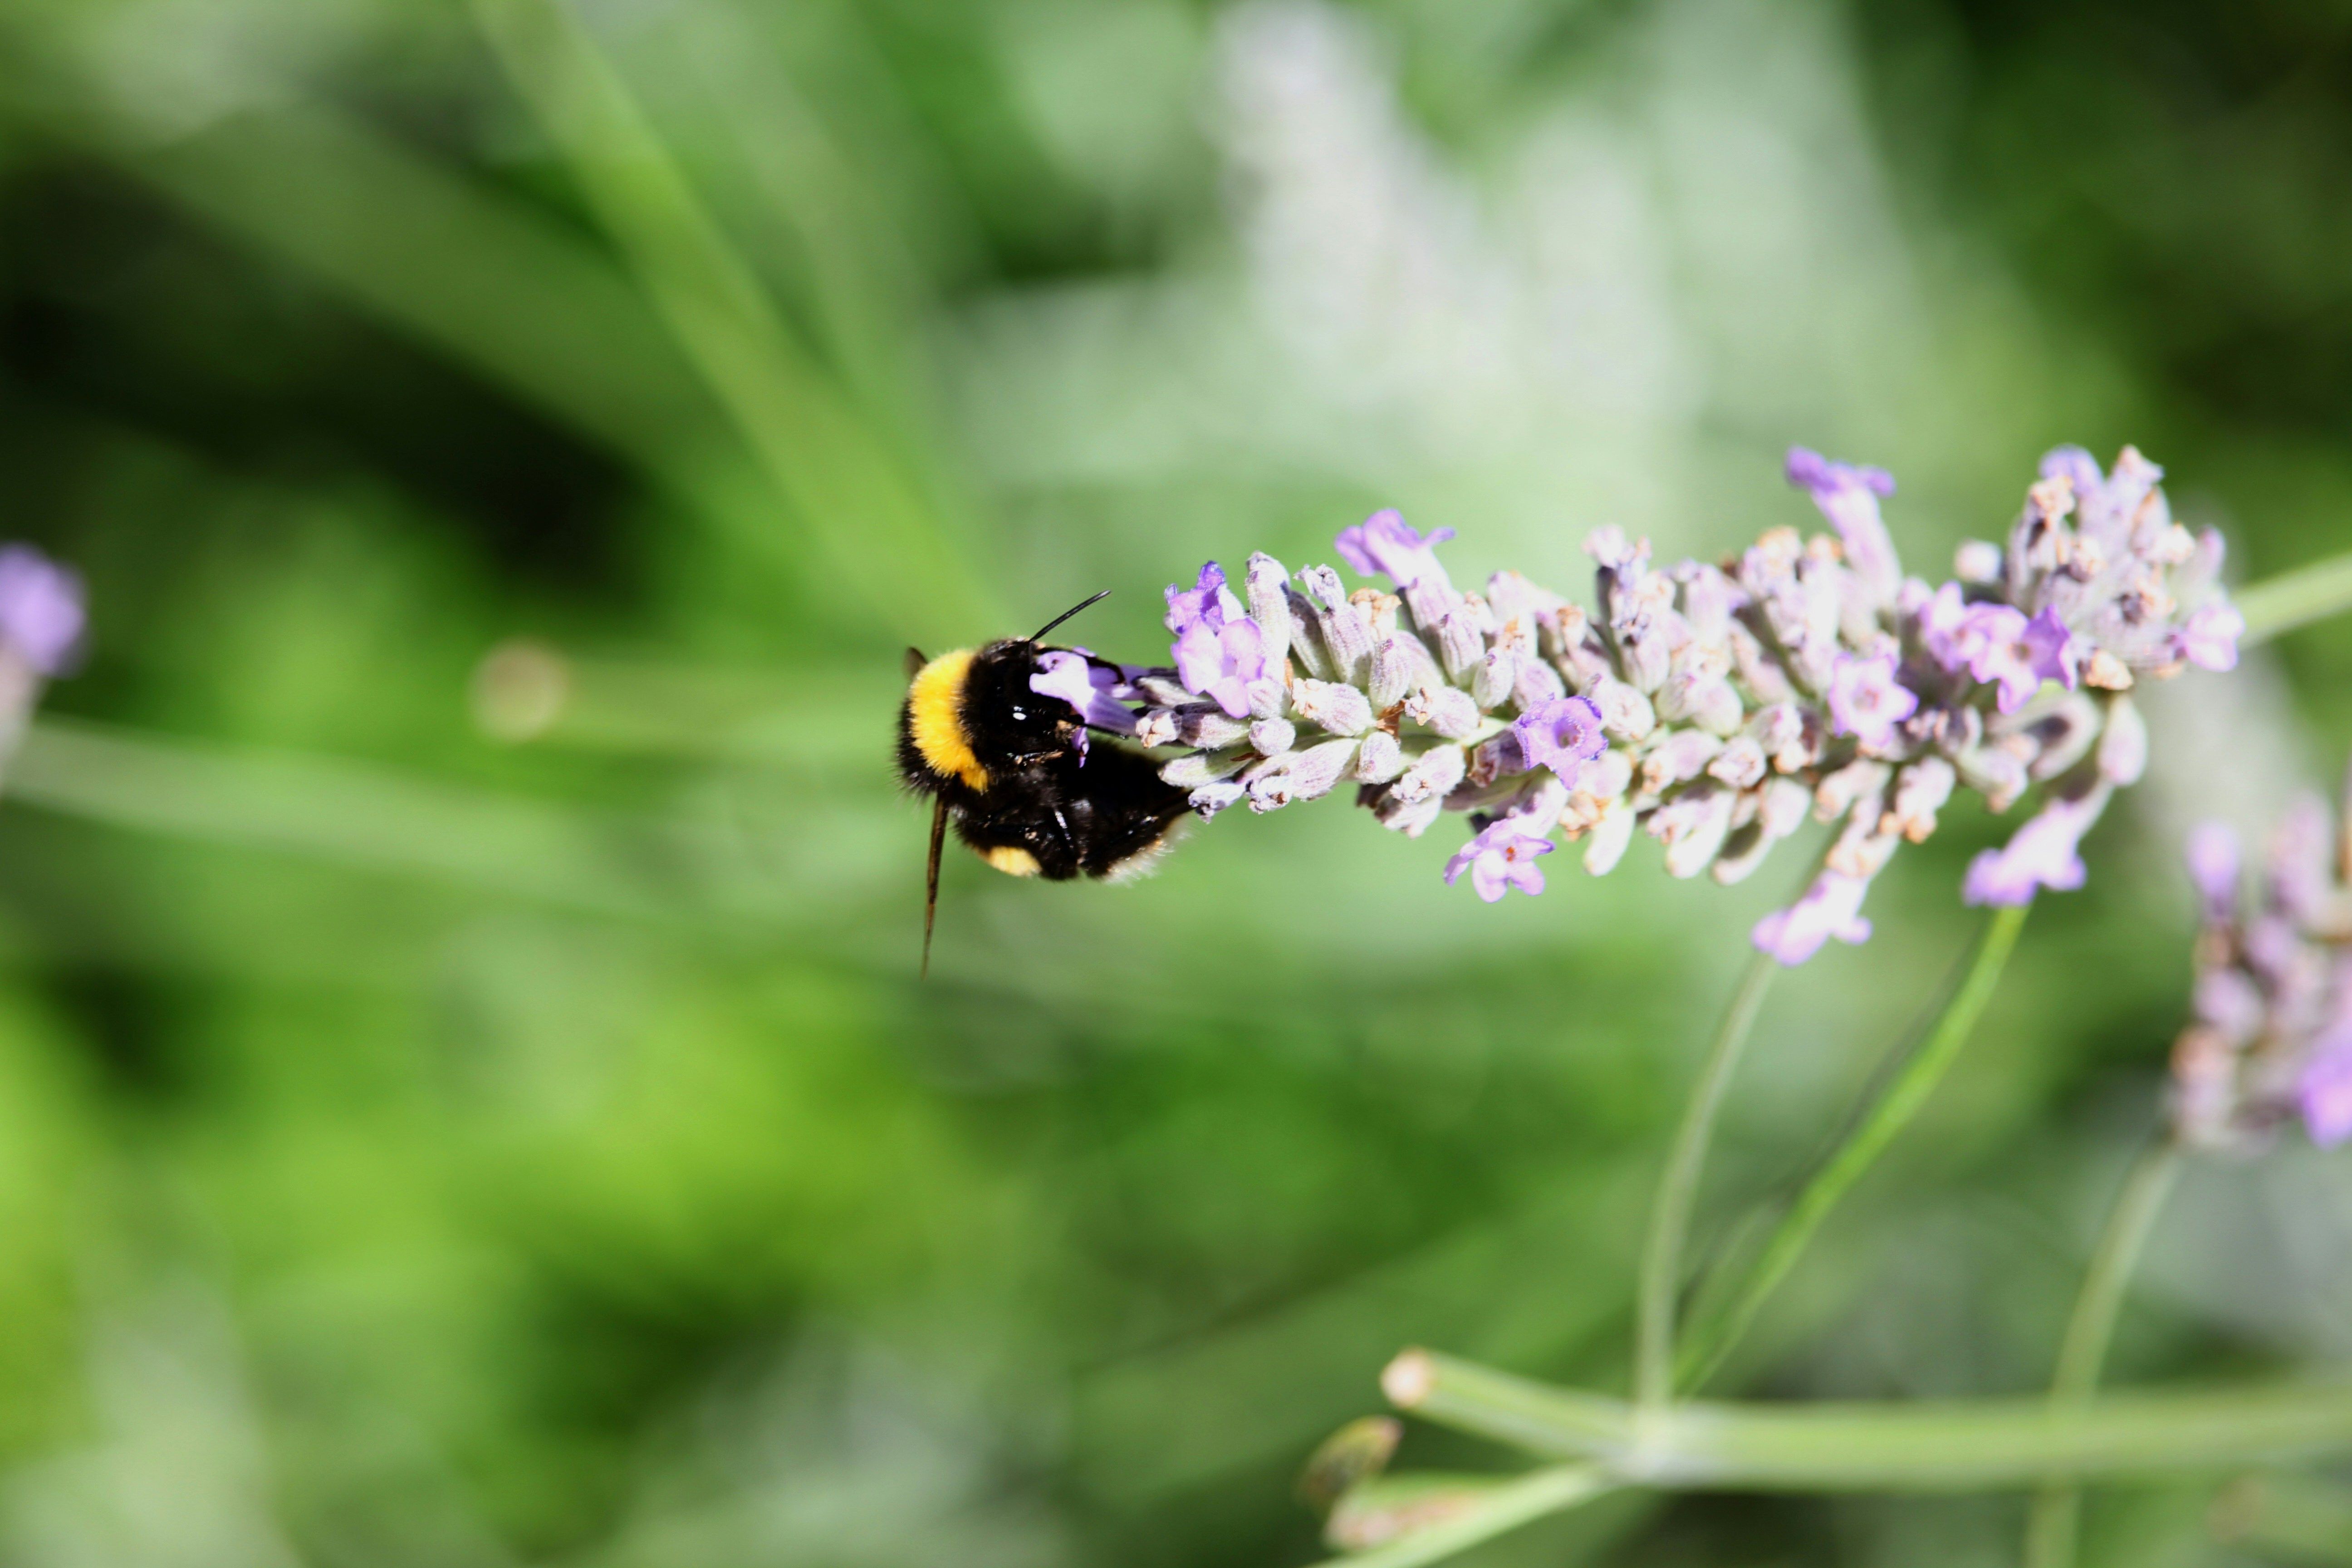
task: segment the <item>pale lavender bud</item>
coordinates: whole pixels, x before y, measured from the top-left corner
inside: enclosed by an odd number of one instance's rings
[[[1864,942],[1871,933],[1871,922],[1858,913],[1869,884],[1864,880],[1823,870],[1796,905],[1766,915],[1751,929],[1751,943],[1783,965],[1792,967],[1807,962],[1832,937],[1850,945]]]
[[[1295,588],[1285,585],[1284,599],[1290,613],[1289,656],[1300,673],[1307,678],[1321,680],[1332,679],[1336,672],[1330,654],[1323,643],[1318,607]]]
[[[1549,836],[1559,824],[1567,808],[1570,794],[1567,785],[1554,773],[1545,771],[1530,774],[1531,782],[1523,785],[1523,793],[1508,808],[1507,815],[1519,822],[1524,830],[1531,834]]]
[[[0,637],[29,668],[45,679],[59,675],[77,655],[86,626],[85,589],[79,573],[55,563],[31,545],[16,543],[0,547]]]
[[[1292,620],[1286,590],[1288,574],[1283,564],[1262,552],[1251,554],[1245,571],[1245,596],[1250,618],[1261,626],[1265,658],[1271,666],[1278,669],[1288,653],[1292,638]]]
[[[2031,782],[2025,760],[2003,744],[1975,746],[1955,752],[1953,758],[1962,781],[1985,797],[1988,809],[1997,814],[2005,811],[2023,793]]]
[[[1396,638],[1391,637],[1383,639],[1374,649],[1371,657],[1367,689],[1370,705],[1375,713],[1384,712],[1404,700],[1415,672],[1414,665]]]
[[[1249,736],[1252,728],[1247,721],[1228,716],[1214,704],[1192,704],[1167,711],[1173,723],[1175,741],[1199,749],[1216,750],[1237,744]]]
[[[1177,788],[1192,789],[1229,777],[1258,760],[1255,753],[1244,747],[1235,747],[1219,751],[1194,752],[1171,760],[1161,766],[1160,773],[1163,781]]]
[[[1194,696],[1171,673],[1150,672],[1137,677],[1134,685],[1143,700],[1157,707],[1172,708],[1192,704]]]
[[[1654,692],[1664,681],[1671,667],[1671,651],[1663,637],[1637,634],[1620,636],[1618,642],[1619,664],[1625,680],[1643,693]]]
[[[1458,744],[1441,744],[1431,747],[1413,759],[1389,790],[1403,805],[1432,798],[1441,801],[1465,777],[1467,764],[1465,750]]]
[[[1613,667],[1605,647],[1590,619],[1580,608],[1571,605],[1562,610],[1554,621],[1558,665],[1565,679],[1577,689],[1588,693],[1601,680],[1612,678]]]
[[[1470,694],[1452,686],[1423,687],[1405,698],[1405,715],[1448,740],[1465,741],[1480,729],[1484,717]]]
[[[2137,782],[2145,771],[2148,754],[2148,731],[2144,719],[2130,700],[2118,697],[2109,703],[2105,729],[2098,744],[2097,767],[2101,778],[2110,785],[2127,786]]]
[[[2243,616],[2226,601],[2211,601],[2191,612],[2177,637],[2177,656],[2208,670],[2225,671],[2235,668],[2238,658],[2238,642],[2246,630]]]
[[[1279,679],[1267,678],[1246,683],[1244,690],[1249,714],[1253,719],[1266,720],[1284,717],[1288,705],[1288,689]]]
[[[1370,633],[1363,614],[1349,598],[1336,573],[1327,565],[1307,567],[1298,577],[1315,608],[1317,627],[1338,679],[1360,685],[1366,675],[1371,650]]]
[[[1636,823],[1636,814],[1628,803],[1621,799],[1611,799],[1603,805],[1601,816],[1588,835],[1583,860],[1586,871],[1592,876],[1605,876],[1618,864],[1629,846]]]
[[[1696,670],[1671,678],[1660,690],[1655,705],[1657,713],[1666,721],[1694,723],[1719,736],[1730,736],[1741,727],[1746,713],[1737,692],[1719,676]]]
[[[1470,692],[1476,706],[1483,710],[1498,706],[1510,699],[1517,679],[1518,665],[1517,656],[1504,648],[1489,649],[1472,668]]]
[[[1706,869],[1721,847],[1728,829],[1736,794],[1710,783],[1701,783],[1681,793],[1651,814],[1646,827],[1648,834],[1666,846],[1664,863],[1671,877],[1688,879]]]
[[[1329,793],[1349,771],[1359,752],[1358,742],[1336,739],[1288,754],[1280,769],[1252,782],[1249,788],[1253,809],[1261,812],[1276,809],[1291,802],[1314,799]]]
[[[1178,729],[1176,709],[1156,708],[1148,710],[1139,717],[1137,724],[1136,738],[1140,744],[1148,748],[1178,743]]]
[[[2312,1141],[2322,1147],[2332,1147],[2352,1137],[2352,1026],[2339,1025],[2314,1041],[2296,1085],[2297,1102]]]
[[[1954,563],[1955,574],[1963,583],[1976,584],[1990,584],[2000,580],[2003,569],[2000,545],[1986,541],[1969,540],[1962,542],[1956,550]]]
[[[1434,624],[1439,657],[1449,680],[1461,681],[1478,667],[1486,652],[1483,637],[1467,607],[1459,607],[1450,611]]]
[[[1760,702],[1776,703],[1792,700],[1797,693],[1781,664],[1746,626],[1735,623],[1729,634],[1729,646],[1736,671],[1742,683]]]
[[[1226,779],[1205,784],[1192,790],[1188,796],[1188,805],[1205,820],[1245,798],[1246,787],[1236,781]]]
[[[1891,774],[1891,769],[1884,763],[1862,758],[1823,777],[1813,792],[1815,819],[1827,823],[1847,814],[1860,799],[1881,794]]]
[[[1265,719],[1250,724],[1246,731],[1250,745],[1263,755],[1275,756],[1291,750],[1297,738],[1295,726],[1286,721],[1279,719]]]
[[[1946,760],[1929,756],[1905,766],[1895,783],[1889,805],[1890,829],[1914,844],[1926,841],[1937,828],[1938,813],[1948,800],[1957,782],[1957,770]]]
[[[2088,754],[2100,735],[2102,716],[2097,703],[2082,693],[2074,693],[2053,705],[2048,711],[2018,729],[1995,721],[1996,731],[2006,731],[2010,740],[2023,740],[2037,749],[2028,765],[2029,775],[2039,782],[2059,777]]]
[[[1374,729],[1362,737],[1354,776],[1361,783],[1381,784],[1396,778],[1404,769],[1407,760],[1395,735],[1385,730]]]
[[[1371,805],[1375,819],[1385,828],[1416,839],[1442,815],[1444,802],[1443,794],[1429,794],[1408,799],[1400,796],[1394,784],[1384,789]]]
[[[1763,747],[1753,735],[1743,734],[1731,739],[1721,752],[1706,765],[1707,774],[1737,789],[1751,789],[1766,779],[1769,764]]]
[[[1631,686],[1612,678],[1603,678],[1586,693],[1601,712],[1604,728],[1613,739],[1639,742],[1655,728],[1655,713],[1648,699]]]
[[[1290,688],[1291,704],[1298,717],[1334,735],[1358,735],[1371,726],[1375,716],[1364,693],[1352,685],[1316,680],[1296,680]]]
[[[1531,710],[1549,701],[1559,700],[1566,695],[1566,686],[1554,669],[1533,656],[1531,649],[1517,658],[1511,697],[1512,703],[1522,710]]]
[[[1782,773],[1794,773],[1815,761],[1816,748],[1808,742],[1808,727],[1805,712],[1790,702],[1778,702],[1759,710],[1750,721],[1750,731],[1774,768]]]
[[[1682,782],[1697,777],[1722,749],[1725,742],[1706,732],[1689,729],[1675,731],[1641,759],[1640,768],[1641,786],[1644,793],[1658,794]]]

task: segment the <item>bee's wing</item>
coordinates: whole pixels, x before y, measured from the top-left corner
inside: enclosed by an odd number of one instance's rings
[[[935,797],[934,813],[929,839],[927,872],[927,897],[924,925],[921,975],[927,977],[937,900],[947,813],[946,800],[943,794]]]
[[[910,680],[920,672],[929,661],[919,648],[910,647],[906,649],[904,659],[905,677]]]

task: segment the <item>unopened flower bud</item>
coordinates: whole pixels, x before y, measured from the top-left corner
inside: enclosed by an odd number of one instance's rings
[[[1364,693],[1351,685],[1317,680],[1295,680],[1290,690],[1291,703],[1298,717],[1330,733],[1337,735],[1358,735],[1371,726],[1375,716]]]
[[[2002,569],[2002,559],[2000,546],[1987,541],[1970,540],[1961,542],[1955,553],[1955,574],[1961,582],[1973,584],[1991,584],[2000,579]]]
[[[2148,754],[2148,736],[2145,720],[2130,699],[2118,697],[2109,705],[2105,728],[2099,741],[2096,763],[2101,778],[2109,784],[2125,787],[2137,782],[2145,771]]]
[[[1252,718],[1261,720],[1285,718],[1288,703],[1287,689],[1279,679],[1265,678],[1245,683],[1244,691],[1248,710]]]
[[[1235,781],[1228,779],[1207,784],[1192,790],[1188,797],[1188,805],[1204,820],[1211,818],[1225,808],[1241,801],[1247,795],[1245,786]]]
[[[1296,588],[1285,584],[1283,599],[1289,611],[1289,656],[1300,673],[1310,679],[1327,680],[1335,675],[1333,663],[1320,634],[1318,612],[1314,605]]]
[[[1585,870],[1592,876],[1607,875],[1619,863],[1630,843],[1636,822],[1636,815],[1629,804],[1621,799],[1610,801],[1588,837],[1583,859]]]
[[[1170,710],[1174,721],[1175,738],[1179,742],[1202,749],[1215,750],[1239,743],[1249,734],[1250,727],[1247,721],[1228,717],[1216,705],[1195,703]]]
[[[1737,789],[1750,789],[1766,778],[1769,763],[1762,746],[1753,735],[1743,734],[1732,739],[1706,766],[1707,774]]]
[[[1612,739],[1639,742],[1655,728],[1655,713],[1647,697],[1626,683],[1605,677],[1585,694],[1594,701],[1601,712],[1603,728]]]
[[[1697,777],[1723,748],[1724,742],[1711,734],[1696,730],[1681,730],[1673,732],[1642,758],[1640,767],[1641,788],[1644,794],[1658,794],[1679,783]]]
[[[1470,691],[1475,705],[1484,710],[1499,705],[1510,698],[1517,677],[1517,657],[1505,648],[1489,649],[1472,668]]]
[[[1436,821],[1444,808],[1444,795],[1432,794],[1408,799],[1400,797],[1395,784],[1384,788],[1370,805],[1376,819],[1387,829],[1416,838]]]
[[[1435,633],[1438,656],[1448,679],[1457,682],[1465,679],[1478,665],[1486,653],[1485,639],[1467,605],[1451,610],[1430,629]]]
[[[1545,703],[1567,696],[1565,686],[1558,672],[1534,656],[1533,648],[1529,648],[1517,654],[1510,700],[1523,712],[1535,710]]]
[[[1360,781],[1368,784],[1385,783],[1397,777],[1406,766],[1407,760],[1395,735],[1384,730],[1374,729],[1362,737],[1354,776]]]
[[[1264,756],[1274,756],[1290,751],[1297,738],[1295,726],[1286,721],[1279,719],[1265,719],[1248,724],[1246,731],[1250,744]]]
[[[1655,707],[1659,716],[1668,721],[1693,723],[1718,736],[1729,736],[1739,729],[1746,713],[1736,691],[1721,678],[1697,670],[1671,678],[1659,692]]]
[[[1848,812],[1859,799],[1877,794],[1885,784],[1891,771],[1885,763],[1867,759],[1853,762],[1823,778],[1814,792],[1814,814],[1818,821],[1832,821]]]
[[[1466,740],[1480,729],[1483,717],[1470,694],[1452,686],[1429,686],[1412,692],[1405,700],[1405,715],[1448,740]]]
[[[1316,610],[1318,627],[1337,679],[1355,684],[1365,679],[1371,652],[1371,637],[1362,612],[1350,601],[1336,572],[1327,565],[1308,567],[1298,577]]]
[[[1391,787],[1391,795],[1398,798],[1401,805],[1412,805],[1427,797],[1441,800],[1466,776],[1466,752],[1458,743],[1434,745],[1415,757]]]
[[[1370,707],[1376,714],[1384,712],[1403,700],[1410,687],[1414,667],[1392,635],[1383,639],[1374,649],[1371,656],[1367,690]]]
[[[1244,596],[1250,616],[1260,627],[1264,654],[1268,664],[1278,668],[1288,649],[1291,624],[1286,592],[1288,577],[1287,568],[1265,552],[1255,552],[1248,558],[1244,577]]]
[[[1735,792],[1710,783],[1701,783],[1677,795],[1651,814],[1645,830],[1666,846],[1665,865],[1670,876],[1685,879],[1706,868],[1723,845],[1736,798]]]
[[[1193,752],[1173,759],[1162,765],[1160,774],[1163,781],[1177,788],[1196,789],[1202,785],[1229,777],[1258,759],[1255,753],[1244,747],[1234,747],[1220,751]]]
[[[1958,777],[1954,767],[1942,758],[1928,757],[1905,766],[1897,779],[1883,828],[1914,843],[1924,842],[1936,829],[1938,812],[1948,800]]]

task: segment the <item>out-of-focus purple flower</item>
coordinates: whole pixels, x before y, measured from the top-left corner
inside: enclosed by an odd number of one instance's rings
[[[1970,905],[2022,905],[2031,901],[2039,887],[2063,892],[2082,887],[2087,871],[2077,852],[2080,839],[2096,821],[2105,805],[2104,792],[2095,792],[2078,800],[2053,799],[1999,850],[1983,850],[1971,861],[1963,888],[1964,902]]]
[[[1126,683],[1119,668],[1095,661],[1082,649],[1048,651],[1039,656],[1036,669],[1030,679],[1030,689],[1037,694],[1063,700],[1076,710],[1087,726],[1122,734],[1136,733],[1135,713],[1112,695]],[[1084,754],[1086,730],[1079,731],[1076,744]]]
[[[2341,1022],[2314,1040],[2296,1083],[2296,1099],[2308,1132],[2315,1144],[2329,1148],[2352,1137],[2352,1021]]]
[[[83,582],[77,572],[53,562],[34,547],[19,543],[0,547],[0,637],[27,664],[45,678],[58,675],[76,653],[86,624]]]
[[[2223,600],[2200,605],[2191,612],[2179,632],[2177,647],[2180,657],[2201,668],[2217,672],[2233,669],[2238,660],[2238,640],[2245,632],[2244,618],[2235,606]]]
[[[1581,764],[1600,757],[1608,745],[1600,708],[1587,697],[1576,696],[1549,700],[1514,721],[1512,730],[1528,768],[1549,767],[1565,782],[1572,783]]]
[[[2029,701],[2045,679],[2056,679],[2071,689],[2077,683],[2077,668],[2071,634],[2052,612],[2045,610],[2029,620],[2022,613],[2008,605],[1982,605],[1970,608],[1958,640],[1969,650],[1970,672],[1977,680],[1999,685],[1997,706],[2002,713],[2013,712]]]
[[[1542,893],[1546,885],[1543,872],[1535,860],[1558,847],[1549,837],[1530,835],[1521,818],[1507,816],[1493,822],[1448,860],[1444,879],[1450,887],[1467,870],[1478,897],[1490,903],[1499,900],[1510,887],[1531,896]]]
[[[2236,832],[2224,822],[2205,821],[2193,827],[2187,837],[2186,855],[2189,873],[2202,901],[2207,920],[2227,920],[2236,909],[2242,855]]]
[[[1807,448],[1791,447],[1786,456],[1785,471],[1789,483],[1808,489],[1817,507],[1835,529],[1844,545],[1848,563],[1876,594],[1891,596],[1901,580],[1900,563],[1880,513],[1879,498],[1893,495],[1895,486],[1892,476],[1883,468],[1833,462]]]
[[[1866,880],[1824,869],[1795,905],[1766,914],[1751,930],[1751,944],[1783,965],[1792,967],[1808,962],[1832,937],[1850,944],[1859,944],[1869,938],[1873,926],[1858,913],[1869,885]]]
[[[1947,671],[1956,673],[1968,667],[1973,648],[1969,634],[1969,609],[1959,583],[1947,581],[1918,609],[1920,638],[1930,656]]]
[[[1250,712],[1248,685],[1269,676],[1265,634],[1227,586],[1222,568],[1213,561],[1203,565],[1194,589],[1166,588],[1167,625],[1176,635],[1172,658],[1186,690],[1209,697],[1228,715],[1238,719]]]
[[[1371,515],[1364,523],[1340,531],[1334,542],[1339,553],[1360,574],[1385,574],[1401,589],[1410,588],[1432,577],[1450,589],[1450,580],[1433,553],[1433,546],[1456,537],[1454,529],[1440,528],[1424,536],[1405,522],[1399,510],[1388,508]]]
[[[1833,660],[1828,696],[1835,732],[1854,736],[1866,750],[1887,750],[1895,743],[1895,727],[1918,710],[1918,697],[1895,679],[1896,656],[1891,649],[1869,657],[1840,652]]]

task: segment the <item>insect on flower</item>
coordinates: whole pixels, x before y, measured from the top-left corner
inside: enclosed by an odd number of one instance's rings
[[[1166,848],[1172,825],[1188,812],[1187,791],[1161,780],[1156,764],[1119,744],[1089,746],[1090,731],[1131,737],[1136,721],[1122,700],[1143,672],[1097,658],[1087,650],[1043,646],[1043,636],[1107,595],[1107,589],[1056,616],[1031,636],[926,658],[917,649],[908,650],[908,689],[900,710],[897,762],[905,786],[935,801],[927,870],[923,964],[927,972],[945,831],[951,821],[959,837],[992,867],[1011,875],[1064,880],[1082,876],[1118,880],[1141,873]]]

